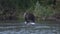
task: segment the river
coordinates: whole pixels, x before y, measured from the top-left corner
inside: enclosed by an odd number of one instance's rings
[[[44,23],[46,24],[42,23],[37,23],[34,25],[27,25],[23,23],[12,23],[14,24],[10,23],[3,23],[5,24],[1,23],[0,26],[0,34],[60,34],[60,28],[59,24],[48,24]]]

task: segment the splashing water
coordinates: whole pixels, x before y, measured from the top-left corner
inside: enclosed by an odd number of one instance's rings
[[[35,24],[34,22],[28,22],[30,23],[25,22],[23,23],[30,25],[28,24],[32,25],[36,25]]]
[[[59,28],[58,24],[49,25],[45,24],[36,24],[35,22],[35,25],[25,25],[27,24],[23,25],[25,24],[19,24],[19,22],[17,26],[17,24],[15,24],[12,26],[11,27],[12,23],[11,25],[9,24],[11,26],[4,26],[6,27],[0,26],[0,34],[60,34],[60,26]],[[7,24],[6,23],[6,25],[7,25]]]

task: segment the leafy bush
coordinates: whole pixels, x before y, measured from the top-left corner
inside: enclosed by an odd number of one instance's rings
[[[34,12],[36,16],[39,16],[43,18],[44,17],[45,18],[52,15],[53,13],[53,11],[50,7],[46,6],[41,6],[38,1],[35,6]]]

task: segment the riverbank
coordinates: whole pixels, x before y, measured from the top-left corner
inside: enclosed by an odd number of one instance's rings
[[[12,21],[7,20],[9,21],[0,21],[0,26],[15,26],[24,25],[24,21],[22,22],[23,21],[18,21],[10,20]],[[41,22],[36,22],[34,23],[43,24],[50,24],[48,25],[58,24],[59,26],[60,22],[56,21],[39,21]]]

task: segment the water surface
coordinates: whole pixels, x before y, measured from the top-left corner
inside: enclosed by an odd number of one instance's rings
[[[10,23],[6,23],[4,24],[0,24],[0,34],[60,34],[60,28],[59,24],[41,24],[37,23],[34,25],[27,25],[23,23],[12,23],[14,24]]]

